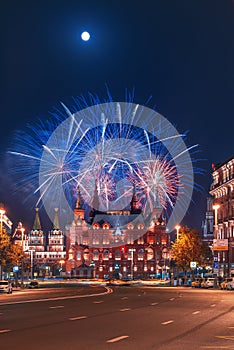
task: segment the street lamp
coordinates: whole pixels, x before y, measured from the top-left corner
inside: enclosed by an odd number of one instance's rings
[[[25,228],[21,227],[21,234],[22,232],[21,239],[21,244],[23,252],[25,251],[25,243],[24,236]]]
[[[176,240],[178,240],[179,236],[179,231],[181,227],[180,225],[176,225],[175,227],[176,231]],[[179,278],[178,273],[178,268],[176,264],[176,278],[178,282],[178,276]],[[174,271],[174,268],[173,269]]]
[[[177,239],[178,241],[179,235],[179,231],[181,227],[180,225],[176,225],[175,227],[177,234],[176,240]]]
[[[35,278],[34,277],[33,272],[33,253],[36,251],[32,249],[33,250],[29,249],[28,251],[30,252],[30,258],[31,272],[31,279]]]
[[[3,207],[1,205],[0,210],[0,232],[1,236],[3,232],[3,216],[5,213],[5,211]],[[2,265],[0,260],[0,279],[2,279]]]
[[[60,272],[61,272],[60,274],[62,277],[63,265],[65,262],[65,260],[61,260],[59,261],[60,265]]]
[[[5,211],[3,207],[1,205],[0,210],[0,234],[4,233],[3,232],[3,217],[5,213]]]
[[[213,209],[215,213],[214,231],[214,238],[217,239],[218,237],[218,210],[220,207],[220,205],[219,204],[215,204],[214,206],[213,204]],[[218,251],[216,258],[218,261],[218,278],[220,274],[220,254]]]
[[[217,239],[218,233],[218,210],[220,207],[220,205],[219,204],[215,204],[214,206],[213,204],[213,209],[215,213],[215,217],[214,232],[214,238]]]
[[[133,248],[131,248],[130,247],[129,252],[131,252],[131,277],[133,280],[134,268],[133,270],[134,264],[134,252],[137,250]]]

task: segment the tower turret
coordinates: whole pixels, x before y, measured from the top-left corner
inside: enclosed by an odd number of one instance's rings
[[[77,189],[78,191],[77,197],[76,204],[74,211],[74,220],[76,220],[80,219],[84,220],[84,209],[82,207],[81,195],[80,191],[80,187],[79,184]]]

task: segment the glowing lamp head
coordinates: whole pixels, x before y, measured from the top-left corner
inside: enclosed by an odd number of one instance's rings
[[[220,206],[219,204],[215,204],[214,206],[213,204],[213,210],[217,210],[221,207]]]
[[[83,41],[88,41],[90,39],[90,35],[87,31],[83,31],[85,32],[82,32],[81,37]]]

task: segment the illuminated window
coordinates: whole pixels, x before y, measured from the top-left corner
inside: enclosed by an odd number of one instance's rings
[[[102,229],[109,229],[110,227],[110,225],[109,224],[105,222],[102,227],[104,228]]]
[[[95,261],[99,260],[99,254],[98,250],[95,250],[93,253],[93,260],[97,260]]]
[[[137,225],[139,226],[136,228],[140,229],[144,229],[144,225],[145,224],[141,223]]]
[[[93,229],[99,229],[100,227],[101,226],[97,223],[94,223],[93,225]]]
[[[109,260],[109,250],[105,250],[103,256],[104,261],[105,260]]]
[[[143,260],[144,258],[144,249],[140,249],[138,252],[138,260]]]
[[[119,249],[118,248],[115,252],[115,260],[121,260],[121,254]]]
[[[152,248],[148,248],[147,253],[147,260],[149,260],[153,259],[154,255],[153,253],[153,249]]]

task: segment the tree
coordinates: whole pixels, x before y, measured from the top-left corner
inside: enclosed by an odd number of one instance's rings
[[[211,252],[207,249],[207,245],[203,243],[201,238],[199,235],[198,231],[191,229],[187,227],[182,227],[178,238],[175,242],[172,247],[172,253],[173,259],[178,267],[182,269],[185,272],[190,269],[190,262],[196,262],[200,266],[205,266],[207,261],[210,257]]]
[[[11,271],[14,265],[19,265],[21,261],[27,258],[26,254],[23,251],[21,246],[12,243],[10,237],[7,233],[5,229],[3,228],[1,233],[0,234],[0,264],[2,268],[3,271],[7,272]]]

